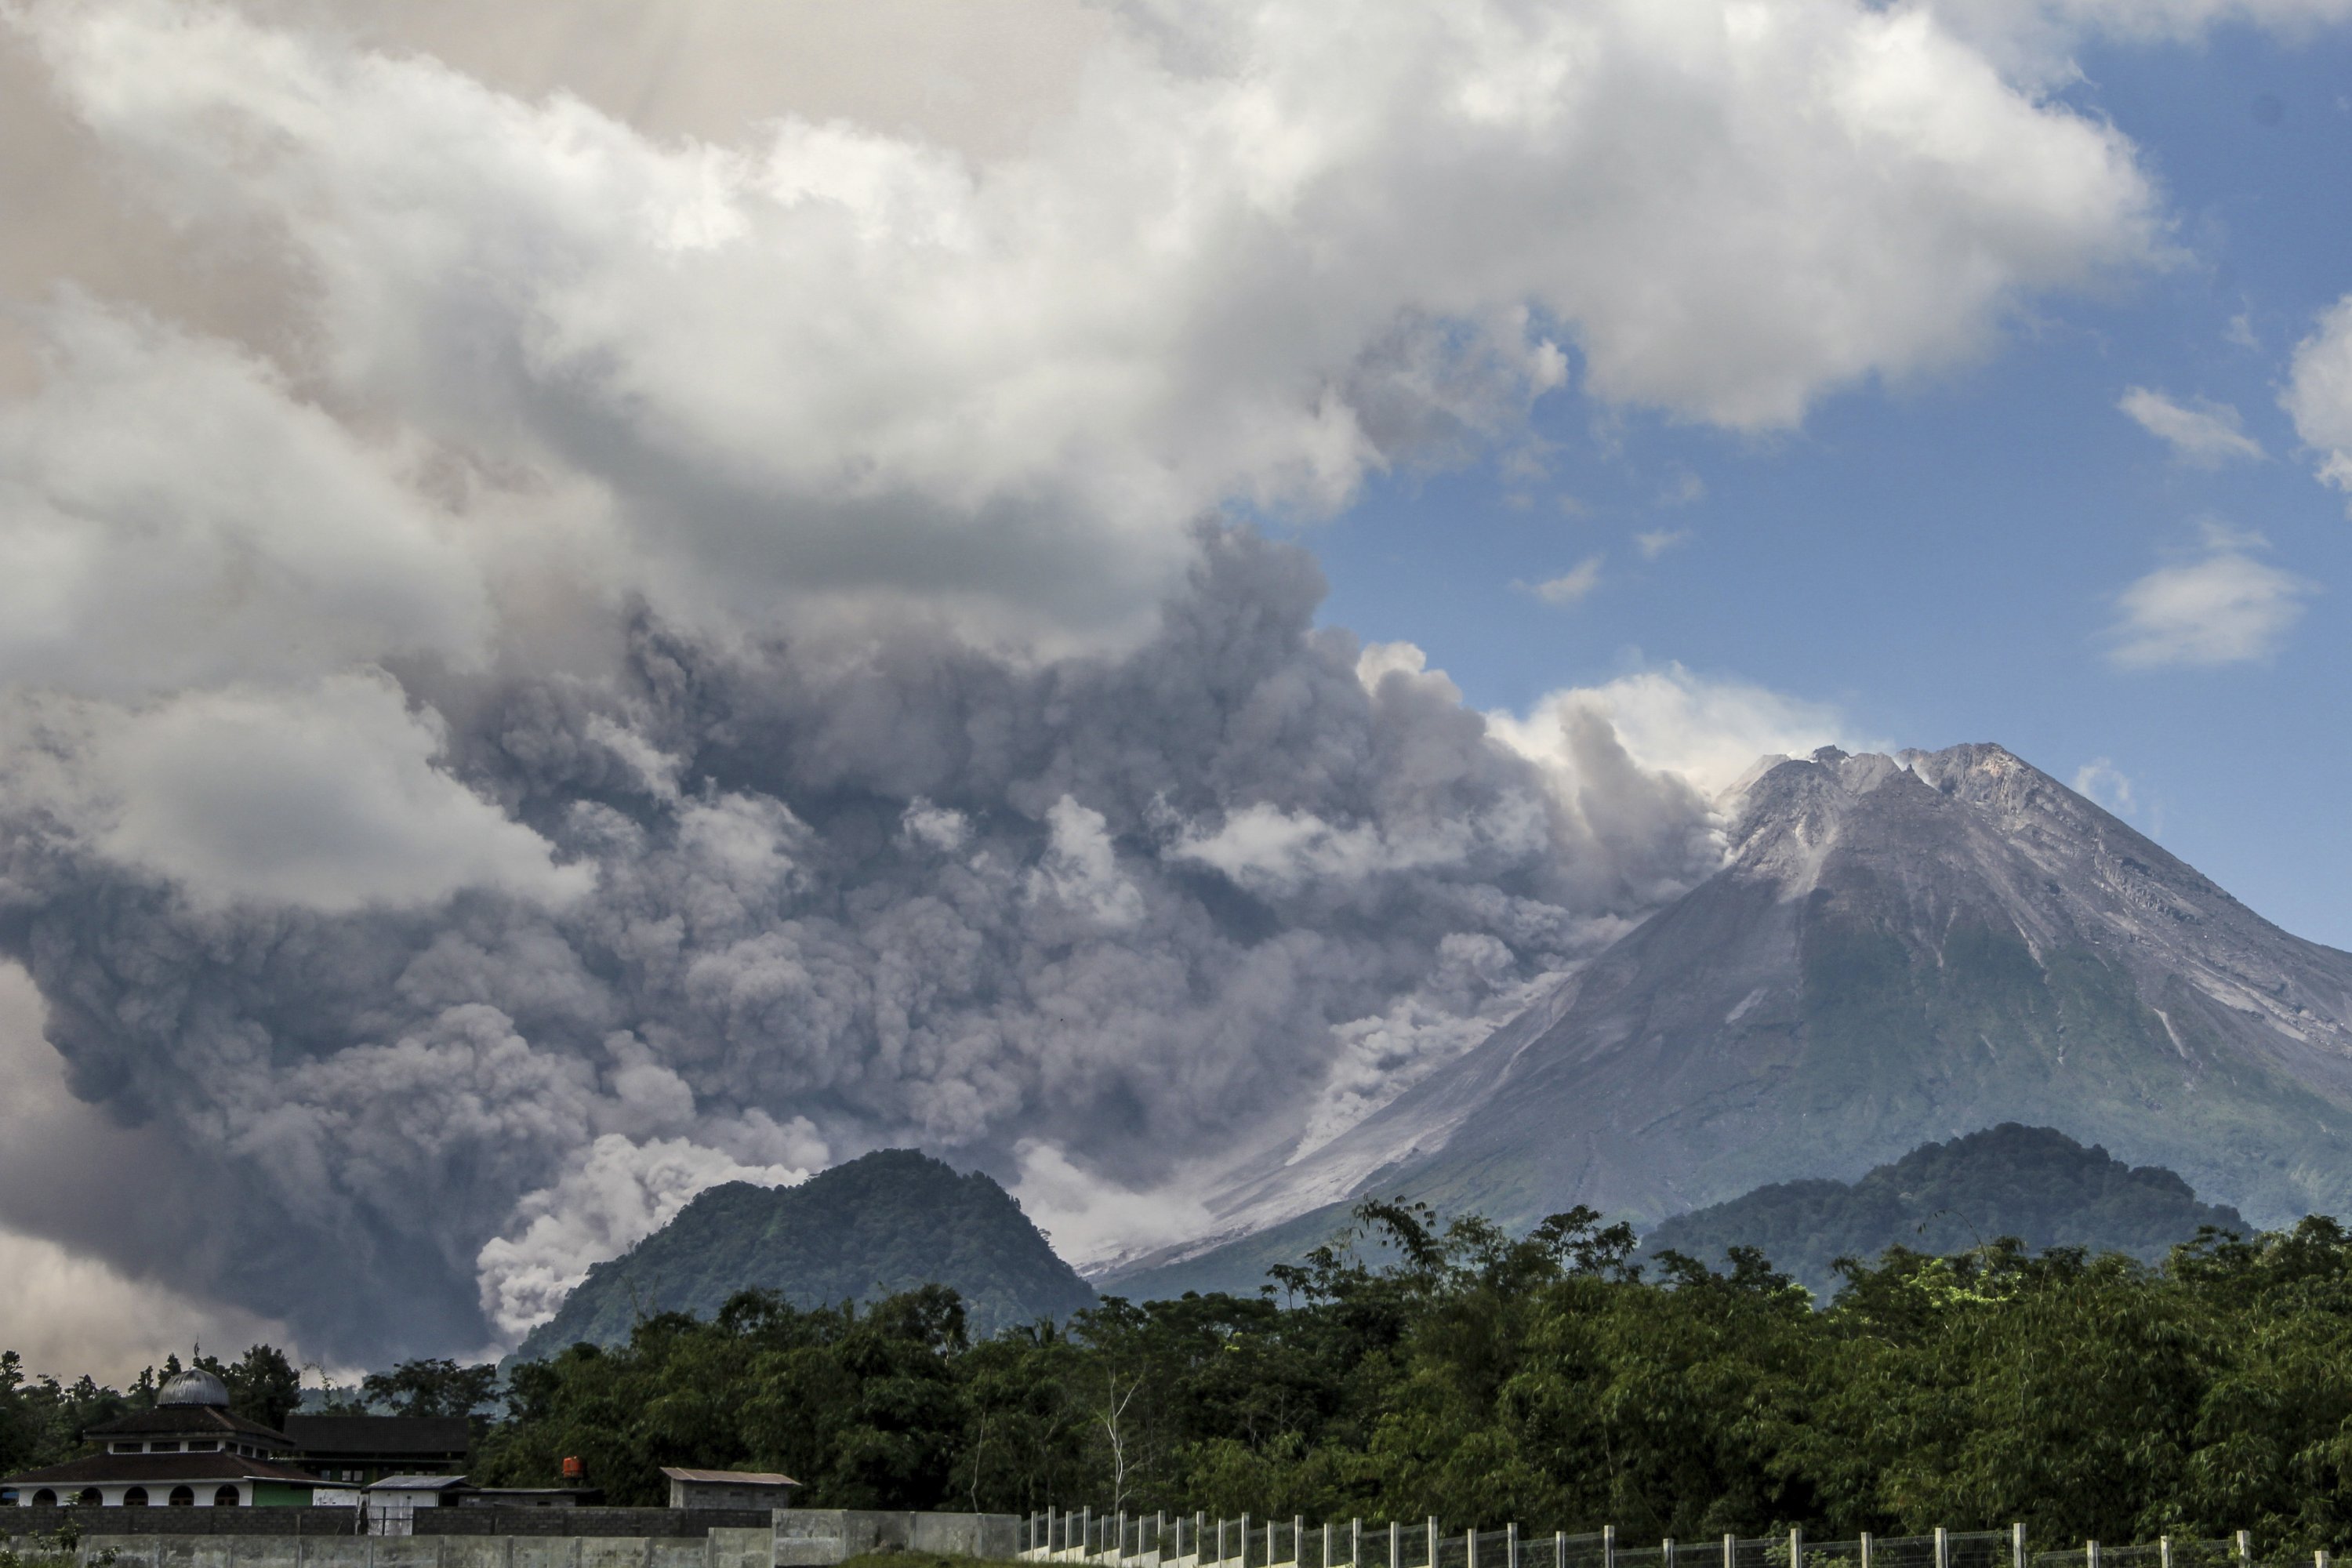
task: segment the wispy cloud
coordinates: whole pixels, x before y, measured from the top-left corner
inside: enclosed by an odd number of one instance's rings
[[[2109,629],[2109,661],[2121,668],[2212,667],[2271,658],[2298,618],[2317,585],[2257,558],[2254,552],[2268,547],[2262,535],[2208,525],[2199,558],[2156,570],[2130,584],[2117,596],[2117,618]]]
[[[2073,789],[2117,816],[2131,816],[2137,805],[2133,781],[2115,766],[2111,759],[2103,756],[2092,760],[2078,769],[2073,781]]]
[[[1548,604],[1558,606],[1570,605],[1584,600],[1601,583],[1604,555],[1597,553],[1587,558],[1570,571],[1557,577],[1536,584],[1518,583],[1514,585],[1532,594]]]
[[[1691,536],[1691,531],[1685,529],[1661,529],[1640,531],[1633,536],[1634,546],[1644,560],[1654,561],[1665,552],[1687,541]]]
[[[2117,404],[2120,410],[2170,447],[2177,459],[2208,468],[2236,460],[2260,460],[2267,457],[2261,444],[2242,431],[2241,416],[2234,406],[2200,399],[2190,407],[2147,387],[2130,387]]]
[[[2321,316],[2317,331],[2299,343],[2294,354],[2289,384],[2279,401],[2293,420],[2299,438],[2318,456],[2318,478],[2338,489],[2352,489],[2352,295],[2347,295]]]
[[[1695,504],[1706,497],[1707,488],[1703,479],[1695,472],[1685,469],[1677,472],[1661,490],[1657,498],[1657,504],[1662,507],[1675,507]]]

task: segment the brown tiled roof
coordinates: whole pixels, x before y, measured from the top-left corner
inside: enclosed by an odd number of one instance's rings
[[[265,1479],[312,1485],[327,1484],[320,1478],[290,1466],[229,1453],[184,1454],[146,1455],[98,1454],[40,1469],[0,1479],[0,1484],[16,1487],[131,1483],[151,1485],[204,1481],[220,1483],[247,1479]]]
[[[463,1417],[415,1417],[372,1415],[296,1415],[286,1419],[285,1434],[308,1455],[367,1456],[464,1455],[471,1445],[471,1425]]]
[[[285,1446],[292,1441],[284,1434],[215,1406],[182,1405],[160,1405],[90,1427],[84,1435],[95,1438],[151,1434],[171,1436],[195,1433],[233,1433],[265,1437]]]

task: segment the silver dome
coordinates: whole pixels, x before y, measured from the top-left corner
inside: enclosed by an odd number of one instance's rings
[[[158,1405],[196,1405],[227,1407],[231,1402],[228,1390],[221,1379],[210,1372],[200,1369],[191,1369],[176,1375],[164,1384],[157,1396]]]

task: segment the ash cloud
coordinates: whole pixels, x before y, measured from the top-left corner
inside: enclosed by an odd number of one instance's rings
[[[787,1181],[866,1147],[910,1141],[1013,1175],[1016,1148],[1046,1149],[1129,1191],[1170,1184],[1203,1153],[1361,1113],[1377,1091],[1471,1040],[1530,983],[1561,969],[1715,860],[1716,838],[1696,792],[1630,763],[1603,724],[1562,739],[1567,763],[1545,766],[1501,745],[1442,677],[1391,666],[1366,684],[1353,638],[1312,624],[1321,582],[1302,552],[1216,531],[1151,638],[1135,650],[1025,663],[908,632],[862,648],[713,647],[639,621],[620,681],[483,680],[449,706],[446,778],[534,834],[588,890],[560,900],[485,883],[421,907],[193,898],[171,868],[127,865],[100,838],[10,834],[3,945],[37,981],[80,1092],[168,1125],[187,1157],[236,1187],[212,1287],[262,1299],[344,1356],[468,1342],[528,1326],[586,1263],[621,1249],[714,1180]]]

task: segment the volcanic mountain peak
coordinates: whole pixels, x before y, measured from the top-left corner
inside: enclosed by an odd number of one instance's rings
[[[2117,817],[1996,744],[1766,760],[1722,801],[1727,845],[1723,868],[1607,948],[1519,1018],[1314,1153],[1235,1184],[1220,1207],[1233,1235],[1260,1230],[1370,1192],[1404,1193],[1520,1224],[1580,1202],[1643,1222],[1723,1200],[1770,1181],[1853,1177],[1920,1144],[2012,1121],[2048,1124],[2136,1163],[2166,1165],[2264,1226],[2313,1211],[2352,1212],[2352,955],[2284,932]]]

